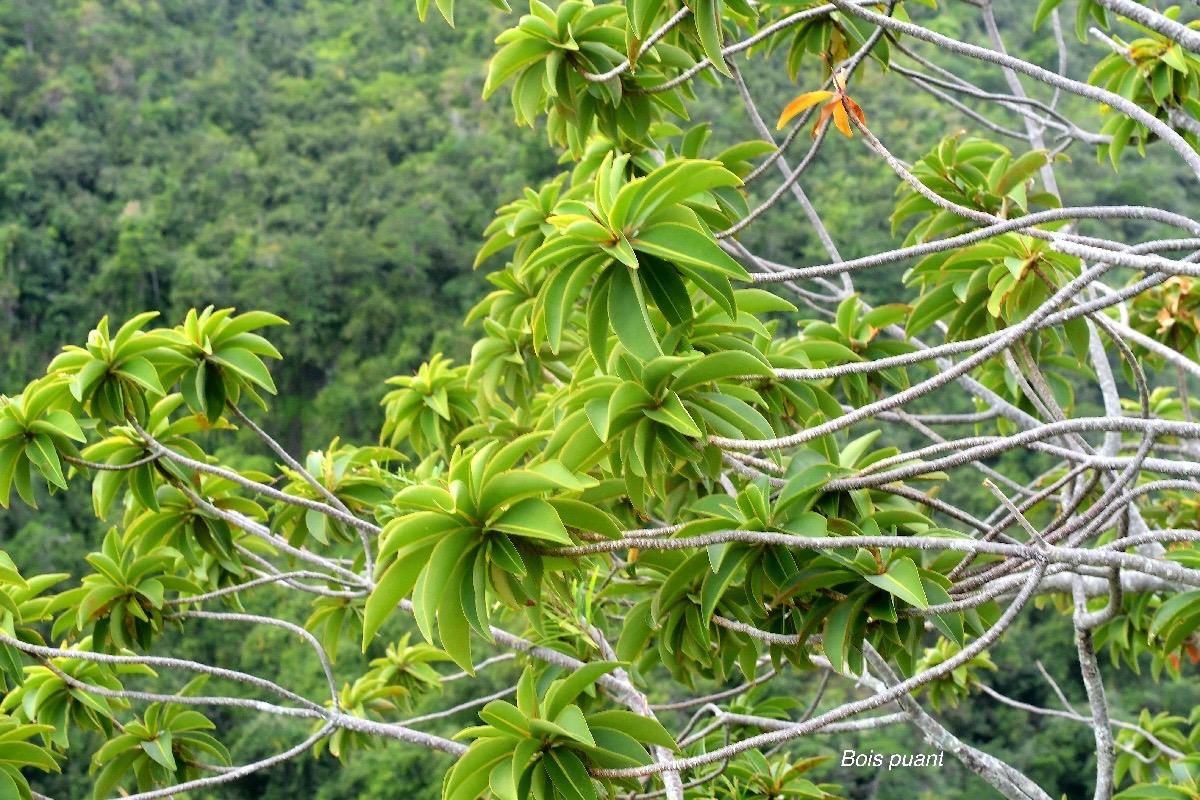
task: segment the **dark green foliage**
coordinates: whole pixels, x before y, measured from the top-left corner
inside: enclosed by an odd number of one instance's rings
[[[287,315],[294,331],[275,340],[289,352],[289,363],[273,375],[284,395],[299,399],[275,419],[293,445],[320,443],[332,435],[378,431],[380,379],[414,364],[431,346],[466,351],[458,320],[481,284],[469,273],[480,233],[501,201],[548,168],[547,156],[511,134],[502,103],[480,103],[485,54],[496,29],[483,9],[468,6],[458,14],[467,36],[419,20],[398,2],[100,2],[22,0],[0,6],[0,46],[6,57],[0,80],[0,341],[5,341],[0,390],[16,391],[64,341],[79,340],[100,312],[122,320],[145,308],[178,315],[189,307],[255,307]],[[364,406],[357,432],[318,418],[311,404],[317,393],[355,380],[361,371],[375,401]],[[381,372],[369,358],[384,358]]]

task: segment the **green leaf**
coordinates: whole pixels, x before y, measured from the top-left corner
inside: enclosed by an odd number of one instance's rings
[[[87,362],[71,380],[70,389],[73,396],[82,403],[90,395],[93,389],[108,373],[108,364],[98,359],[94,359]]]
[[[1121,156],[1131,137],[1137,129],[1137,123],[1131,118],[1122,116],[1118,119],[1111,132],[1112,140],[1109,146],[1109,158],[1114,170],[1118,169]]]
[[[707,625],[711,620],[716,606],[720,599],[743,567],[754,559],[756,553],[753,548],[745,548],[735,557],[725,557],[717,570],[706,575],[702,587],[702,604],[701,608],[702,622]]]
[[[803,499],[807,499],[828,481],[836,469],[833,465],[819,461],[803,466],[797,461],[796,466],[800,467],[798,472],[788,479],[776,500],[774,505],[777,514],[783,513],[797,501]]]
[[[556,789],[569,800],[598,800],[595,787],[582,762],[573,752],[560,748],[549,750],[542,762]]]
[[[554,507],[546,501],[539,498],[527,498],[516,503],[505,511],[494,522],[490,523],[488,528],[524,538],[546,541],[566,546],[574,544],[564,527]]]
[[[871,592],[862,592],[838,603],[828,617],[823,631],[822,646],[826,655],[834,669],[842,673],[846,668],[850,650],[855,644],[852,639],[855,630],[858,626],[864,607],[871,596]]]
[[[635,271],[623,266],[616,267],[610,284],[608,302],[609,324],[626,350],[644,362],[663,354],[659,343],[657,334],[649,316],[640,281]]]
[[[161,384],[157,371],[145,357],[136,356],[125,361],[115,368],[114,373],[130,381],[150,393],[157,396],[165,396],[165,391]]]
[[[619,709],[599,712],[589,715],[588,720],[593,731],[602,728],[607,728],[621,732],[639,741],[662,747],[674,752],[678,752],[678,746],[671,735],[662,724],[655,719],[642,716],[633,712]]]
[[[640,655],[653,634],[652,600],[643,600],[627,612],[617,643],[614,649],[618,658],[627,661],[631,661]]]
[[[205,380],[201,392],[207,419],[210,425],[215,425],[222,416],[224,411],[227,398],[227,392],[224,377],[221,373],[220,366],[212,362],[206,362],[203,369],[197,374],[205,374]]]
[[[26,444],[24,438],[17,438],[0,445],[0,507],[8,508],[11,494],[12,483],[19,464],[27,460],[24,452]]]
[[[846,468],[855,467],[874,442],[882,435],[882,431],[877,429],[855,439],[842,448],[839,457],[839,465]]]
[[[657,16],[664,4],[663,0],[630,0],[628,7],[628,16],[631,30],[637,41],[644,41],[648,34],[652,32],[654,23]]]
[[[412,589],[421,571],[427,563],[422,559],[410,556],[406,558],[397,559],[384,573],[376,583],[365,604],[363,624],[363,652],[385,620],[401,601]]]
[[[1190,71],[1186,62],[1182,48],[1179,44],[1174,44],[1162,53],[1161,57],[1162,61],[1173,69],[1181,73],[1186,74]]]
[[[593,727],[592,732],[597,745],[596,749],[589,753],[597,766],[605,768],[621,768],[641,766],[651,763],[652,759],[647,753],[645,748],[628,735],[610,728]]]
[[[688,437],[698,439],[702,438],[703,432],[686,409],[675,392],[668,392],[666,397],[658,408],[647,408],[643,412],[646,416],[671,428]]]
[[[480,514],[487,515],[497,506],[510,503],[557,488],[561,488],[561,482],[554,477],[531,470],[522,469],[509,471],[490,480],[480,493],[478,504]]]
[[[29,794],[29,789],[27,784],[18,771],[17,776],[21,778],[20,781],[6,770],[0,768],[0,797],[4,800],[28,800]]]
[[[528,573],[523,559],[507,534],[499,534],[489,537],[487,556],[491,563],[501,569],[514,575],[522,576]]]
[[[606,409],[602,415],[598,408],[588,413],[589,419],[598,436],[603,440],[607,441],[613,433],[618,432],[613,430],[613,424],[621,420],[619,430],[639,416],[642,408],[653,403],[655,399],[639,383],[632,381],[624,381],[608,396]]]
[[[917,567],[910,557],[901,557],[890,563],[886,573],[879,575],[866,575],[866,580],[874,585],[919,608],[929,608],[929,602],[925,594]]]
[[[610,287],[614,270],[603,272],[592,290],[587,307],[587,334],[590,351],[597,365],[603,367],[607,359],[610,326],[608,316]]]
[[[997,194],[1006,195],[1015,187],[1022,184],[1036,173],[1043,166],[1049,163],[1049,156],[1044,150],[1034,150],[1025,153],[1013,162],[1005,172],[998,183],[996,189]]]
[[[443,789],[442,800],[476,800],[489,785],[491,771],[497,763],[512,756],[513,740],[508,738],[489,738],[476,740],[464,755],[460,757],[448,774]]]
[[[497,700],[489,703],[480,710],[479,715],[482,720],[493,727],[510,734],[521,737],[530,737],[530,731],[527,717],[518,710],[514,705],[502,700]]]
[[[679,373],[671,384],[675,392],[681,393],[690,388],[706,383],[744,375],[770,377],[774,374],[768,364],[751,354],[740,350],[727,350],[706,355]]]
[[[48,482],[63,489],[68,487],[63,473],[59,456],[49,435],[40,432],[30,439],[25,451],[29,459]]]
[[[680,597],[684,595],[690,586],[708,573],[708,557],[705,551],[693,555],[673,570],[662,584],[652,600],[651,610],[653,619],[661,624],[665,614]]]
[[[963,616],[962,612],[952,612],[935,616],[930,619],[933,625],[950,640],[961,646],[965,646],[965,632]],[[941,605],[949,603],[953,600],[942,585],[929,578],[927,573],[923,578],[922,583],[925,595],[929,600],[931,605]]]
[[[413,596],[414,616],[426,641],[433,643],[433,623],[442,598],[446,591],[451,575],[477,542],[478,532],[471,528],[450,534],[437,543],[431,554],[426,568],[418,578]]]
[[[47,772],[59,772],[58,764],[47,750],[28,742],[18,741],[7,741],[0,744],[0,760],[18,767],[31,766]]]
[[[177,769],[176,763],[172,751],[172,737],[170,732],[163,732],[156,738],[142,743],[141,748],[152,759],[169,770],[173,772]]]
[[[610,515],[594,505],[570,498],[552,498],[547,501],[554,507],[564,525],[585,532],[597,534],[612,540],[616,540],[622,538],[622,531]]]
[[[211,359],[252,382],[272,394],[276,394],[277,390],[270,373],[261,359],[243,348],[228,348],[215,352]]]
[[[94,800],[107,800],[114,789],[141,754],[137,749],[124,752],[117,756],[107,763],[94,780],[92,796]]]
[[[513,762],[508,760],[502,760],[493,767],[489,777],[489,787],[498,800],[519,800],[514,774]]]
[[[1190,591],[1178,594],[1166,601],[1156,612],[1149,629],[1150,635],[1160,640],[1165,651],[1170,652],[1177,648],[1200,627],[1200,591]]]
[[[906,324],[906,333],[911,337],[918,335],[937,321],[960,306],[961,302],[952,283],[944,283],[923,295],[913,309]]]
[[[1062,2],[1062,0],[1041,0],[1034,17],[1033,26],[1035,32]]]
[[[102,471],[93,479],[92,494],[94,510],[98,519],[106,519],[117,494],[128,475],[128,471],[113,470]],[[111,455],[105,462],[111,465],[126,465],[142,457],[142,453],[131,446]],[[0,498],[4,497],[4,488],[2,472],[0,475]]]
[[[574,739],[591,747],[597,745],[582,711],[577,704],[567,704],[554,718],[554,723],[570,733]]]
[[[573,702],[582,692],[593,684],[601,677],[622,666],[620,662],[592,662],[584,665],[563,678],[554,682],[547,691],[543,704],[545,717],[552,719],[556,718],[565,706]]]
[[[66,437],[78,442],[84,442],[86,439],[75,417],[67,411],[60,409],[49,411],[43,420]]]
[[[687,288],[674,265],[643,255],[640,274],[656,306],[667,319],[669,324],[674,326],[693,319],[694,313],[691,297]]]
[[[1075,317],[1064,322],[1063,327],[1072,351],[1080,363],[1087,363],[1088,358],[1090,333],[1085,318],[1081,317]]]
[[[632,181],[622,189],[611,212],[610,221],[614,229],[623,229],[629,226],[642,227],[657,217],[660,222],[676,214],[680,203],[718,189],[739,186],[742,181],[719,162],[699,159],[675,159],[656,168],[643,179]],[[695,216],[685,211],[684,215],[697,224]]]
[[[471,625],[464,608],[462,597],[463,589],[469,587],[473,589],[471,582],[471,566],[478,561],[469,556],[475,551],[469,548],[459,560],[454,571],[446,581],[437,612],[437,622],[441,646],[456,664],[468,674],[474,676],[474,670],[471,643]]]
[[[520,786],[522,778],[526,773],[531,764],[540,757],[542,744],[539,740],[530,738],[519,741],[513,749],[511,764],[514,781]]]
[[[398,508],[438,512],[453,512],[455,508],[454,499],[446,489],[441,486],[424,484],[406,487],[397,494],[393,502]]]
[[[483,93],[485,101],[502,84],[520,70],[545,57],[554,48],[547,40],[523,37],[507,44],[491,59]]]
[[[229,318],[222,327],[213,340],[214,348],[224,346],[230,339],[260,328],[271,326],[285,326],[289,324],[286,320],[272,313],[256,310],[252,310]]]
[[[1127,789],[1114,796],[1113,800],[1192,800],[1196,796],[1185,789],[1179,789],[1168,786],[1155,784],[1138,784]]]
[[[129,471],[129,483],[130,489],[137,501],[139,503],[148,509],[156,512],[160,510],[156,494],[154,482],[154,466],[147,464]]]
[[[697,34],[704,52],[716,70],[729,77],[733,77],[721,53],[723,39],[721,27],[722,3],[718,0],[692,0],[690,7],[692,8]]]
[[[749,281],[750,277],[746,270],[735,260],[723,251],[713,238],[700,231],[677,222],[663,222],[639,231],[632,243],[636,251],[648,253],[675,264],[685,265],[741,281]]]

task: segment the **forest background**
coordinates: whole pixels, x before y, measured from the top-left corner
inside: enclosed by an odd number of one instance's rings
[[[62,342],[79,342],[103,314],[119,322],[147,308],[175,323],[185,309],[213,304],[273,311],[292,323],[271,338],[287,358],[273,372],[279,391],[269,428],[294,452],[326,446],[333,437],[365,445],[378,437],[386,377],[410,372],[434,351],[465,362],[478,332],[461,321],[489,286],[472,262],[496,207],[561,170],[541,131],[515,130],[506,98],[479,99],[501,17],[481,3],[462,6],[454,30],[437,20],[422,25],[407,0],[0,0],[0,392],[15,392],[40,373]],[[446,758],[392,744],[356,755],[346,767],[328,755],[298,760],[220,790],[225,798],[437,798]],[[1080,725],[967,702],[945,716],[955,734],[1006,759],[1051,792],[1079,798],[1092,771],[1092,733]],[[805,180],[816,205],[847,259],[888,248],[895,176],[859,142],[833,137]],[[27,573],[82,572],[82,558],[104,535],[81,493],[64,493],[0,514],[0,544]],[[1200,208],[1197,190],[1151,148],[1146,161],[1115,173],[1079,147],[1061,190],[1071,204],[1132,204]],[[1045,652],[1043,664],[1075,700],[1085,696],[1071,657],[1040,644],[1062,638],[1068,622],[1048,610],[1031,614],[993,651],[995,688],[1023,702],[1054,706],[1053,691],[1024,653]],[[884,96],[868,71],[855,95],[900,157],[913,160],[946,134],[978,126],[917,92]],[[213,626],[177,645],[180,654],[300,685],[321,677],[295,675],[301,645],[263,629],[246,636]],[[850,799],[990,797],[988,789],[948,760],[942,769],[892,772],[840,768],[835,761],[821,777],[841,783]],[[1184,681],[1161,683],[1125,668],[1115,673],[1114,710],[1141,707],[1185,714],[1200,702],[1195,666],[1184,669]],[[750,249],[789,264],[819,262],[818,244],[799,213],[747,231]],[[296,734],[287,721],[265,718],[226,737],[236,763],[264,757]],[[1030,29],[1033,3],[1003,2],[995,11],[1013,49],[1049,59],[1054,42]],[[797,91],[780,63],[755,59],[742,67],[757,96],[776,111]],[[916,742],[903,728],[829,740],[826,751],[911,752]],[[703,91],[696,122],[711,122],[716,139],[733,141],[747,124],[739,105],[729,106]],[[974,9],[952,0],[936,19],[941,32],[966,41],[982,38]],[[34,786],[62,800],[88,796],[87,764],[80,762]],[[230,433],[210,443],[224,462],[248,466],[266,457],[257,441]],[[859,280],[868,301],[895,301],[900,272],[871,271]],[[1099,57],[1099,46],[1073,43],[1071,72],[1081,78]],[[999,88],[1001,77],[979,66],[973,82]],[[797,76],[801,89],[820,82],[815,62]],[[470,689],[479,693],[509,677],[499,670]],[[1132,220],[1119,236],[1133,242],[1143,233]],[[446,731],[472,723],[469,712],[446,722]],[[451,683],[439,705],[460,699]]]

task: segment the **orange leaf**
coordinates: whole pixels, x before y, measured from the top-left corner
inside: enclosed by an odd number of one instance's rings
[[[789,103],[783,111],[777,124],[777,130],[782,128],[792,119],[807,109],[833,96],[833,92],[821,90],[806,93],[799,96]]]
[[[859,105],[849,97],[844,97],[844,102],[851,116],[856,120],[864,127],[866,127],[866,121],[864,113]]]
[[[836,126],[842,133],[848,137],[853,137],[853,131],[850,124],[847,109],[843,102],[831,103],[833,121]]]

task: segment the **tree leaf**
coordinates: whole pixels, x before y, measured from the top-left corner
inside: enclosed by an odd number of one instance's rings
[[[826,655],[834,669],[842,673],[846,668],[850,649],[854,644],[852,640],[853,634],[858,625],[865,605],[871,596],[871,592],[860,592],[852,597],[838,603],[828,617],[823,630],[822,646]]]
[[[29,460],[47,480],[50,483],[63,489],[67,488],[66,480],[62,470],[60,459],[50,436],[42,432],[33,436],[26,447],[25,452]]]
[[[742,281],[750,281],[749,275],[739,263],[723,251],[711,236],[677,222],[663,222],[639,231],[632,243],[636,251],[649,253],[670,262],[688,266]]]
[[[261,359],[243,348],[227,348],[213,353],[212,360],[273,394],[278,393],[270,373]]]
[[[498,762],[511,756],[514,741],[510,738],[485,738],[473,742],[466,753],[459,758],[446,776],[442,794],[443,800],[476,800],[489,785],[491,771]]]
[[[413,595],[414,616],[427,642],[433,643],[433,623],[450,578],[459,564],[473,548],[478,540],[478,532],[474,530],[464,530],[450,534],[437,543],[431,554],[427,565],[418,578]]]
[[[1051,14],[1062,2],[1062,0],[1041,0],[1035,13],[1032,27],[1035,32]]]
[[[719,0],[693,0],[690,4],[698,37],[705,54],[716,70],[728,77],[732,75],[722,53],[722,45],[723,39],[721,21],[723,3]]]
[[[158,737],[141,743],[141,749],[153,760],[174,773],[177,768],[172,749],[172,736],[170,732],[163,732]]]
[[[501,85],[517,72],[535,62],[544,58],[552,49],[552,45],[545,40],[528,37],[523,37],[505,45],[491,60],[483,92],[483,99],[487,99]]]
[[[115,368],[114,373],[132,382],[153,395],[164,396],[165,392],[161,384],[157,370],[153,366],[145,357],[137,356],[125,361]]]
[[[577,800],[597,800],[597,794],[591,778],[579,757],[569,750],[556,748],[549,751],[543,762],[555,786],[565,797]]]
[[[684,407],[678,396],[673,392],[668,392],[665,398],[657,408],[646,408],[643,412],[646,416],[669,427],[690,438],[699,439],[703,437],[703,431]]]
[[[590,726],[594,731],[600,728],[609,728],[625,734],[640,742],[644,742],[662,747],[677,753],[679,749],[674,739],[662,724],[655,719],[639,715],[630,711],[616,709],[591,714],[588,718]]]
[[[469,675],[474,676],[475,672],[473,664],[471,641],[471,626],[465,611],[462,598],[463,590],[471,580],[471,568],[477,559],[471,556],[477,552],[474,548],[466,550],[459,559],[454,570],[442,586],[443,591],[437,610],[437,622],[440,642],[442,647],[455,663]]]
[[[480,718],[488,724],[507,733],[521,737],[527,737],[531,736],[527,718],[513,705],[503,700],[495,700],[484,706],[479,713]]]
[[[364,610],[362,647],[364,652],[379,628],[399,603],[412,589],[421,571],[427,563],[424,559],[411,556],[394,561],[379,579],[367,599]]]
[[[574,544],[564,527],[554,507],[541,498],[527,498],[516,503],[503,512],[495,521],[489,524],[489,528],[523,538],[545,541],[566,546]]]
[[[620,662],[590,662],[575,670],[565,677],[554,682],[547,691],[543,703],[544,715],[550,719],[556,718],[563,709],[572,702],[586,689],[592,685],[601,677],[622,666]]]
[[[918,570],[911,558],[902,557],[890,562],[886,573],[879,575],[866,575],[866,580],[874,585],[919,608],[929,608],[929,602],[925,594]]]
[[[590,747],[596,746],[592,733],[581,709],[576,704],[567,704],[554,718],[555,724],[570,732],[574,739]]]
[[[805,93],[792,100],[783,110],[777,123],[777,130],[783,129],[789,121],[809,108],[827,100],[833,97],[833,91],[819,90]]]
[[[641,289],[641,283],[635,271],[623,266],[619,266],[614,269],[608,296],[608,323],[625,349],[641,360],[648,361],[662,354],[657,333],[650,319]]]
[[[726,557],[721,560],[719,568],[705,576],[702,586],[701,596],[702,600],[701,613],[702,622],[706,625],[711,621],[716,606],[726,590],[746,564],[750,563],[756,555],[755,549],[746,547],[735,557]]]

